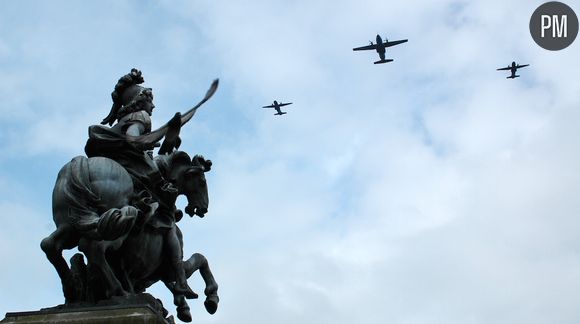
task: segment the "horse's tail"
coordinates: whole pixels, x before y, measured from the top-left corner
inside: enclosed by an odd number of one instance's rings
[[[97,212],[100,201],[99,195],[95,193],[91,186],[89,174],[89,163],[88,158],[81,156],[77,156],[62,168],[58,175],[58,179],[53,192],[53,208],[67,208],[66,211],[69,223],[77,230],[81,232],[86,232],[96,228],[100,217]]]

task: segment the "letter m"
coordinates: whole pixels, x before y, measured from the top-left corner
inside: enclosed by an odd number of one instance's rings
[[[553,29],[552,33],[554,38],[556,37],[560,38],[564,37],[565,39],[567,36],[567,15],[562,15],[561,17],[562,19],[560,23],[558,15],[553,15]]]

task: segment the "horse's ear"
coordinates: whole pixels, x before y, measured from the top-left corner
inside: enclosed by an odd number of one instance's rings
[[[206,172],[207,172],[211,170],[212,162],[211,160],[205,160],[205,165],[204,163],[205,171]]]
[[[201,166],[205,172],[207,172],[211,170],[212,163],[211,160],[207,160],[201,155],[195,155],[192,159],[191,163],[195,166]]]

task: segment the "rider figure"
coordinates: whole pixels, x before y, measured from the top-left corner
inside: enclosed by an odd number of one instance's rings
[[[174,202],[178,194],[178,189],[171,183],[164,179],[152,158],[152,149],[158,143],[152,143],[146,146],[129,143],[124,136],[141,136],[151,132],[151,115],[154,108],[152,89],[138,85],[144,82],[141,71],[133,68],[130,73],[119,79],[112,94],[113,104],[110,112],[100,124],[108,124],[113,127],[93,126],[89,127],[89,139],[85,148],[88,157],[101,156],[111,158],[124,166],[134,180],[136,191],[147,190],[163,206],[164,201]],[[165,231],[164,242],[167,247],[168,257],[175,273],[176,280],[175,291],[189,298],[193,298],[197,296],[188,285],[183,266],[182,246],[179,240],[175,223],[181,212],[173,206],[165,206],[165,208],[160,207],[157,212],[163,212],[162,219],[172,219],[161,228]]]
[[[137,180],[137,184],[151,191],[172,192],[176,194],[177,190],[164,180],[152,158],[153,143],[149,146],[138,146],[128,142],[124,136],[139,136],[151,132],[151,115],[154,108],[152,89],[140,86],[144,81],[139,70],[133,68],[130,73],[120,78],[112,94],[113,103],[110,113],[100,124],[108,124],[113,127],[95,126],[89,127],[89,139],[85,147],[85,151],[89,157],[94,156],[103,156],[111,158],[124,166],[133,178]]]

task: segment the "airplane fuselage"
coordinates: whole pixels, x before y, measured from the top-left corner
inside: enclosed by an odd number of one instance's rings
[[[386,50],[385,48],[385,44],[384,44],[382,39],[379,34],[378,36],[377,34],[376,39],[376,50],[379,54],[383,53],[384,54]]]
[[[274,109],[278,112],[274,115],[282,115],[286,113],[284,112],[282,112],[280,108],[280,104],[275,100],[273,102]]]
[[[517,76],[515,74],[517,70],[517,67],[515,61],[513,61],[511,65],[511,70],[510,68],[511,76],[509,77],[514,78]]]
[[[378,61],[374,62],[374,64],[378,64],[387,63],[393,61],[392,59],[386,59],[385,57],[387,44],[385,44],[389,42],[383,42],[382,38],[377,33],[376,40],[376,51],[381,59]]]
[[[386,50],[385,45],[383,42],[382,38],[377,33],[376,40],[376,50],[382,62],[383,61],[385,60],[385,56]]]

